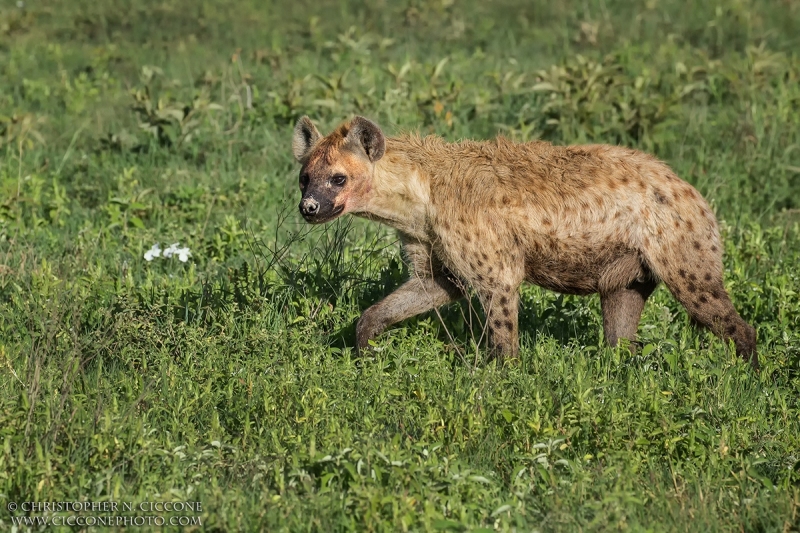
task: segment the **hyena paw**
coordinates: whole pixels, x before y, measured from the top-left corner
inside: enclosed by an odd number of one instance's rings
[[[375,317],[368,312],[365,312],[358,321],[356,327],[356,347],[358,355],[370,350],[369,341],[379,335],[386,327]]]
[[[486,363],[496,361],[498,365],[507,366],[515,366],[519,364],[518,350],[510,345],[491,345],[486,355]]]

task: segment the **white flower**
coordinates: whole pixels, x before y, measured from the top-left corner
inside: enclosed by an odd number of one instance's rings
[[[172,243],[168,248],[163,251],[163,256],[164,258],[168,258],[178,252],[179,248],[179,243]]]
[[[171,257],[177,257],[182,262],[187,262],[192,255],[188,247],[181,248],[179,243],[174,243],[162,251],[157,242],[144,256],[147,261],[152,261],[153,258],[160,257],[167,259]]]
[[[155,258],[160,257],[162,252],[159,246],[159,243],[155,243],[151,249],[147,251],[144,255],[144,259],[149,262]],[[166,257],[166,250],[165,255]]]

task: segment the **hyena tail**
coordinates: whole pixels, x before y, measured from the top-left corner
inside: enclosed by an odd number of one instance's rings
[[[645,259],[653,273],[662,280],[675,297],[686,309],[693,320],[708,328],[723,340],[734,340],[737,355],[750,362],[756,370],[759,366],[756,348],[756,330],[742,319],[735,309],[724,286],[721,243],[713,218],[706,222],[707,234],[688,232],[662,232],[659,238],[646,238],[644,250]],[[713,217],[708,210],[707,217]]]

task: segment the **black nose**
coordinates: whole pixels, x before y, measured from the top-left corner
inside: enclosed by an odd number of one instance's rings
[[[319,211],[319,203],[315,199],[311,198],[304,198],[300,203],[299,208],[301,212],[304,216],[315,216]]]

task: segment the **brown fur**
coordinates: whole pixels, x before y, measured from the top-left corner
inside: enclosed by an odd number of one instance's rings
[[[394,293],[365,311],[356,328],[359,348],[392,324],[463,296],[460,286],[474,287],[485,309],[495,349],[503,356],[516,356],[518,349],[518,288],[524,280],[561,293],[584,295],[600,292],[606,340],[614,346],[620,338],[634,339],[645,301],[662,280],[694,319],[725,339],[733,339],[737,353],[757,367],[755,330],[736,313],[723,284],[720,236],[715,217],[700,194],[655,157],[627,148],[603,145],[557,146],[544,142],[514,143],[505,139],[448,143],[439,138],[408,135],[385,139],[378,126],[358,116],[323,139],[305,116],[296,127],[294,149],[308,183],[303,200],[315,194],[329,203],[329,211],[307,221],[324,222],[347,212],[398,228],[414,276]],[[341,189],[329,185],[334,174],[348,177]]]

